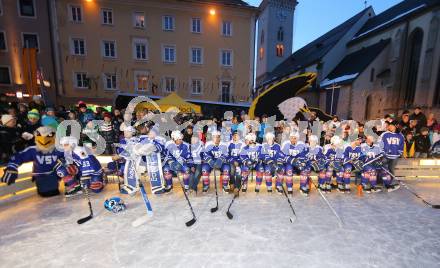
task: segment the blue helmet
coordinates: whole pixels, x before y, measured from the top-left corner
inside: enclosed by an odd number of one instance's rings
[[[111,197],[113,198],[106,199],[104,202],[104,207],[108,210],[114,213],[117,213],[125,210],[126,208],[126,206],[121,198],[117,197]]]

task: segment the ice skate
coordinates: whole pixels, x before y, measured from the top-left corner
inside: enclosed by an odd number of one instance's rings
[[[72,187],[72,188],[67,190],[67,188],[64,194],[66,198],[68,198],[76,196],[82,194],[82,189],[80,185],[76,185],[78,186]]]
[[[392,185],[386,186],[387,192],[392,192],[399,189],[400,188],[400,184],[394,184]]]

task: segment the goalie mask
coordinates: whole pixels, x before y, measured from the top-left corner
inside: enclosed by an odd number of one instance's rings
[[[271,132],[269,132],[265,134],[265,138],[268,143],[272,145],[274,143],[275,135]]]
[[[48,152],[53,150],[55,147],[55,131],[52,127],[42,126],[44,127],[40,127],[35,131],[34,135],[35,137],[35,142],[37,150],[44,152]]]
[[[172,130],[171,137],[173,141],[175,141],[182,140],[183,138],[183,134],[178,130],[174,130],[173,132]]]
[[[309,137],[309,141],[310,147],[315,148],[318,144],[319,139],[318,138],[316,135],[312,135]]]
[[[256,141],[256,135],[253,133],[249,133],[245,136],[245,140],[249,141],[251,143],[255,143]]]
[[[61,137],[60,144],[62,145],[63,149],[65,152],[72,151],[78,146],[78,139],[72,136]]]

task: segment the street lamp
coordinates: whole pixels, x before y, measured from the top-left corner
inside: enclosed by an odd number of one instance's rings
[[[210,9],[209,13],[211,13],[209,14],[213,16],[216,15],[216,10],[212,8],[213,9]]]

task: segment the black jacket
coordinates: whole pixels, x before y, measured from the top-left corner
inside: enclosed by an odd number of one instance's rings
[[[418,135],[415,139],[415,150],[416,152],[425,153],[429,153],[430,147],[431,147],[431,143],[429,137],[429,136]]]

